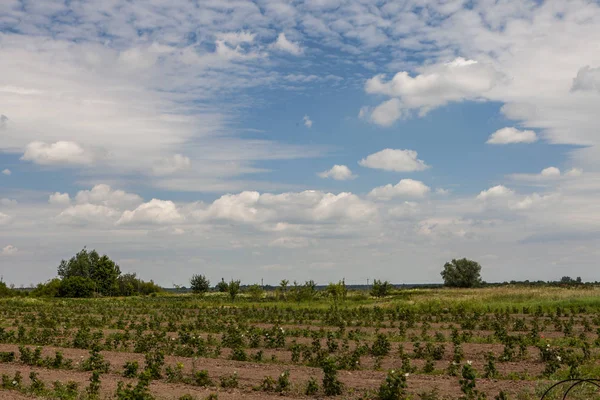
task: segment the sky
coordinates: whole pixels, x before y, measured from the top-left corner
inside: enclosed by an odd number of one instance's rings
[[[599,280],[600,222],[600,2],[566,0],[355,0],[257,1],[193,0],[3,0],[0,4],[0,271],[5,281],[26,286],[53,278],[58,264],[86,246],[114,259],[124,270],[166,286],[187,285],[192,274],[204,274],[215,284],[220,278],[277,284],[280,280],[361,283],[377,278],[397,283],[438,283],[444,262],[463,256],[480,262],[484,281],[549,280],[579,276],[586,280]]]

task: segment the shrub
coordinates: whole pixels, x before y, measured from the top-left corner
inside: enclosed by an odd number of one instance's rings
[[[391,349],[391,345],[388,338],[385,334],[381,333],[377,335],[377,336],[373,344],[371,349],[371,353],[375,356],[384,356],[388,355]]]
[[[379,389],[378,395],[378,399],[383,400],[400,400],[406,398],[406,392],[407,386],[406,379],[409,373],[402,373],[399,371],[394,370],[390,370],[387,375],[385,381],[381,385]]]
[[[225,375],[220,378],[220,386],[223,388],[237,388],[239,384],[239,382],[237,372],[232,373],[234,374],[229,375]]]
[[[59,296],[69,298],[81,298],[90,297],[94,294],[95,285],[94,281],[90,278],[79,276],[73,276],[62,279],[59,291]]]
[[[343,387],[341,382],[337,378],[337,371],[334,359],[328,357],[322,361],[322,367],[324,375],[323,380],[323,389],[326,396],[336,396],[341,394]]]
[[[203,275],[198,275],[194,274],[190,280],[190,287],[193,293],[198,294],[204,294],[209,291],[210,287],[210,281]]]
[[[133,378],[137,376],[138,368],[139,370],[139,365],[137,361],[127,361],[124,366],[124,369],[123,376],[127,378]]]
[[[318,391],[319,390],[319,386],[317,381],[314,377],[310,377],[305,390],[305,394],[309,396],[315,395]]]
[[[210,378],[207,370],[202,370],[194,373],[194,384],[198,386],[206,387],[208,386],[212,386],[213,384],[212,380]]]

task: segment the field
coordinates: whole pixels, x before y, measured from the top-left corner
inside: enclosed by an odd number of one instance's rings
[[[380,300],[352,291],[346,297],[334,299],[321,294],[311,301],[298,302],[275,297],[271,292],[259,302],[241,295],[234,301],[215,293],[200,297],[189,295],[165,295],[125,298],[65,299],[10,298],[0,300],[0,399],[50,398],[63,399],[111,398],[120,399],[252,399],[287,398],[411,399],[539,399],[550,385],[567,378],[600,378],[600,288],[534,288],[502,287],[466,290],[434,289],[402,290]],[[568,394],[570,399],[600,399],[593,385],[580,385]],[[561,398],[568,385],[545,398]]]

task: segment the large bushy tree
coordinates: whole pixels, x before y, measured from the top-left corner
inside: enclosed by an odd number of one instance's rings
[[[445,286],[453,287],[466,288],[478,287],[482,284],[481,273],[481,266],[478,262],[464,258],[460,259],[454,259],[444,265],[443,271],[441,273]]]
[[[69,260],[62,260],[58,268],[58,276],[62,279],[78,277],[91,280],[94,292],[106,296],[116,295],[118,291],[118,279],[121,273],[120,268],[115,262],[105,255],[101,256],[94,250],[88,252],[86,247]]]
[[[202,295],[206,293],[210,290],[210,281],[203,275],[194,274],[190,280],[190,287],[193,293]]]

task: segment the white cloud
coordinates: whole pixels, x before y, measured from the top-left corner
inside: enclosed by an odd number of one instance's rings
[[[335,180],[346,180],[355,179],[356,177],[348,167],[344,165],[339,165],[335,164],[330,170],[328,170],[318,173],[318,176],[322,178],[331,178]]]
[[[269,247],[278,247],[291,249],[298,248],[302,248],[310,246],[311,243],[309,239],[301,237],[280,237],[269,243]]]
[[[372,154],[359,161],[359,165],[369,168],[380,169],[389,171],[404,172],[421,171],[430,167],[422,160],[418,159],[418,153],[413,150],[391,149],[388,148]]]
[[[305,115],[303,118],[303,122],[306,127],[310,129],[312,127],[313,123],[313,122],[308,115]]]
[[[231,45],[236,46],[245,43],[251,43],[255,40],[256,34],[250,32],[244,31],[237,32],[230,32],[222,33],[217,35],[218,39],[223,41]]]
[[[38,141],[28,143],[21,160],[31,161],[37,164],[44,165],[69,165],[67,164],[80,165],[91,164],[94,158],[78,144],[70,141],[60,141],[50,144]]]
[[[54,205],[58,205],[62,206],[69,205],[71,200],[69,194],[67,193],[62,193],[56,192],[50,195],[49,196],[48,203]]]
[[[13,172],[9,169],[4,169],[3,171],[2,169],[2,174],[8,176],[10,176],[12,173]]]
[[[411,197],[418,198],[423,197],[430,191],[429,187],[420,181],[409,179],[402,179],[395,185],[390,184],[372,189],[368,196],[380,200],[387,200],[398,197]]]
[[[556,195],[541,195],[534,193],[525,197],[515,202],[509,206],[510,209],[519,211],[532,209],[533,208],[538,208],[546,205],[553,201],[557,200],[558,196]]]
[[[118,211],[103,205],[99,205],[86,203],[87,204],[77,204],[69,207],[56,216],[56,221],[61,224],[72,225],[103,224],[112,222],[118,215]]]
[[[230,194],[222,196],[207,207],[202,207],[192,213],[199,221],[215,221],[224,220],[242,223],[257,224],[274,223],[281,227],[288,226],[281,222],[308,223],[345,222],[363,221],[373,217],[377,214],[377,208],[371,203],[363,200],[351,193],[344,192],[337,194],[316,191],[290,192],[278,194],[251,192],[246,191],[238,194]]]
[[[578,71],[577,75],[573,80],[571,91],[593,91],[600,92],[600,67],[594,68],[590,68],[590,66],[585,66]]]
[[[407,219],[418,215],[420,211],[418,203],[409,201],[405,201],[404,203],[398,206],[393,207],[388,210],[388,214],[396,218]]]
[[[5,256],[13,255],[17,253],[18,252],[18,248],[17,248],[12,245],[6,245],[2,250],[1,254]]]
[[[390,126],[399,119],[409,115],[403,107],[402,102],[396,98],[392,98],[376,106],[372,111],[368,108],[362,107],[359,113],[359,117],[364,118],[367,116],[373,122],[379,125],[387,127]]]
[[[171,157],[164,158],[160,161],[153,167],[153,171],[154,175],[160,176],[169,175],[177,172],[186,170],[191,168],[191,160],[187,157],[180,154],[176,154]]]
[[[371,120],[381,125],[388,126],[392,124],[411,110],[416,109],[422,116],[432,109],[456,101],[485,99],[489,92],[502,80],[503,76],[492,65],[458,57],[453,61],[423,67],[419,69],[421,73],[413,77],[406,71],[399,72],[389,81],[385,81],[385,76],[380,74],[366,81],[365,91],[370,94],[376,94],[388,96],[392,98],[375,108],[371,114]]]
[[[561,173],[560,169],[559,169],[555,167],[548,167],[544,169],[543,169],[540,174],[543,177],[550,177],[548,178],[556,177],[560,177]]]
[[[502,185],[498,185],[485,190],[480,192],[476,199],[484,201],[499,198],[505,198],[509,196],[514,196],[514,191]]]
[[[124,211],[121,217],[117,222],[117,224],[130,224],[134,223],[147,224],[171,224],[179,222],[182,222],[183,218],[176,206],[172,201],[168,201],[153,199],[151,201],[142,204],[132,211]]]
[[[0,213],[0,225],[5,225],[11,222],[12,221],[12,217],[8,215],[1,212]]]
[[[286,52],[296,56],[301,55],[303,52],[302,48],[298,44],[288,40],[285,33],[281,32],[278,36],[276,41],[272,45],[272,47],[278,50]]]
[[[0,205],[8,207],[16,206],[18,203],[18,201],[14,199],[6,198],[1,198],[0,201]]]
[[[519,130],[513,127],[506,127],[496,131],[492,134],[490,136],[486,143],[491,144],[502,144],[525,143],[532,143],[538,140],[537,136],[535,132],[531,130]]]
[[[112,209],[124,209],[137,206],[143,201],[139,195],[131,193],[128,193],[122,190],[115,190],[111,188],[111,186],[104,184],[99,184],[94,186],[91,190],[83,190],[78,192],[75,198],[76,204],[89,204],[102,205]]]
[[[578,177],[582,175],[583,174],[583,170],[578,168],[573,168],[571,169],[565,173],[566,176],[573,177]]]
[[[449,189],[441,188],[437,188],[435,191],[436,194],[440,195],[445,196],[451,193]]]

